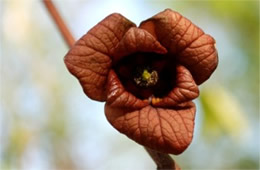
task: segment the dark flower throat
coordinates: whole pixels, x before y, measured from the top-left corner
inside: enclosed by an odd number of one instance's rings
[[[141,99],[147,99],[152,96],[161,98],[169,93],[174,86],[176,78],[176,71],[175,62],[169,60],[167,55],[162,55],[154,53],[137,53],[127,56],[122,59],[116,64],[113,67],[125,89],[137,97]]]

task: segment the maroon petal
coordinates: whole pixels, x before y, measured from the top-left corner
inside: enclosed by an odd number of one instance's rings
[[[178,154],[182,153],[189,145],[192,141],[194,128],[195,106],[192,102],[183,104],[178,108],[176,107],[175,109],[155,108],[149,105],[141,109],[129,109],[117,107],[112,106],[107,103],[105,106],[105,113],[108,120],[117,130],[126,135],[138,143],[145,146],[158,151],[167,153]]]
[[[174,56],[175,56],[178,62],[188,68],[191,72],[197,84],[200,84],[207,80],[215,69],[217,65],[218,61],[217,53],[215,47],[215,40],[209,35],[205,34],[200,28],[195,25],[189,20],[181,15],[177,12],[168,9],[164,11],[141,23],[140,28],[145,29],[157,38],[160,43]]]
[[[176,69],[176,81],[175,86],[166,97],[164,97],[161,99],[157,101],[158,100],[153,100],[152,103],[154,106],[161,107],[171,107],[176,106],[182,103],[188,102],[198,97],[199,95],[199,91],[198,87],[194,81],[192,76],[190,72],[184,66],[178,65]]]
[[[141,100],[136,97],[124,89],[124,88],[117,76],[113,70],[110,70],[108,77],[107,86],[107,104],[108,104],[112,107],[118,107],[132,109],[139,109],[144,107],[148,105],[148,100]]]
[[[114,54],[114,60],[117,61],[121,59],[123,57],[132,54],[136,52],[154,52],[159,54],[163,54],[167,53],[167,50],[157,41],[155,37],[145,30],[133,27],[126,32],[126,33],[120,42],[117,48],[115,49]]]
[[[103,20],[94,27],[86,34],[81,38],[76,43],[65,56],[65,63],[70,72],[76,77],[78,78],[87,96],[95,100],[102,101],[106,100],[105,85],[107,80],[107,76],[111,65],[111,60],[110,56],[112,55],[115,48],[118,44],[127,30],[136,25],[121,15],[116,13],[110,15]]]
[[[160,108],[149,105],[148,100],[140,100],[125,90],[114,71],[110,70],[108,78],[107,91],[107,102],[105,106],[105,113],[108,120],[115,128],[140,144],[159,151],[168,153],[179,154],[185,150],[188,147],[192,140],[194,127],[195,105],[191,102],[186,102],[172,106],[168,105],[168,107]],[[178,67],[179,75],[178,79],[179,91],[184,94],[186,94],[184,88],[197,92],[195,88],[190,86],[192,83],[189,78],[191,76],[188,71],[184,69],[183,66]],[[188,96],[187,98],[191,97],[195,96]],[[171,102],[166,104],[172,104]]]
[[[199,39],[195,41],[188,47],[186,49],[179,53],[178,58],[180,63],[184,65],[189,69],[193,76],[197,84],[201,84],[202,83],[209,78],[212,73],[216,68],[218,63],[218,57],[217,51],[214,44],[215,40],[211,37],[209,35],[203,34]]]

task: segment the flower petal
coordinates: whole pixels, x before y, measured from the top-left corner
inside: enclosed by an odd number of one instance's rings
[[[132,109],[139,109],[144,107],[148,105],[149,104],[147,100],[141,100],[136,97],[124,89],[124,88],[117,76],[113,70],[110,70],[108,77],[107,86],[107,104],[108,104],[113,107],[118,107]]]
[[[107,78],[108,72],[111,66],[111,59],[110,57],[113,53],[114,49],[118,44],[127,30],[136,25],[121,15],[116,13],[110,15],[103,20],[94,27],[86,34],[81,38],[76,43],[65,56],[65,63],[68,69],[74,76],[78,78],[82,86],[84,91],[88,97],[95,100],[102,101],[106,100],[105,86]]]
[[[182,106],[174,108],[167,109],[163,108],[155,108],[149,105],[141,109],[130,110],[125,108],[114,107],[106,103],[105,108],[105,113],[108,120],[117,130],[126,135],[138,143],[145,146],[158,151],[167,153],[178,154],[182,153],[189,145],[192,141],[194,128],[195,106],[192,102],[191,102],[180,105]]]
[[[200,28],[195,25],[189,20],[181,15],[177,12],[168,9],[164,11],[141,23],[140,28],[145,29],[157,38],[158,40],[177,60],[181,64],[188,68],[191,72],[196,83],[199,84],[203,83],[204,81],[208,79],[217,66],[218,60],[217,52],[215,48],[215,40],[209,35],[205,34]]]
[[[115,50],[114,55],[115,58],[113,59],[116,61],[120,60],[122,57],[127,56],[136,52],[154,52],[159,54],[163,54],[167,53],[167,50],[157,41],[155,37],[145,30],[139,28],[131,27],[126,33],[120,42],[118,46]]]
[[[184,66],[178,65],[176,69],[176,83],[175,87],[171,90],[167,96],[162,98],[163,99],[155,103],[153,103],[154,106],[159,107],[173,107],[178,105],[182,103],[188,102],[198,97],[199,95],[199,91],[198,87],[194,81],[192,76],[190,72]]]
[[[186,49],[179,53],[178,58],[179,62],[186,66],[189,69],[193,76],[197,84],[200,84],[207,80],[216,68],[218,64],[218,54],[214,44],[215,40],[211,37],[208,35],[204,34],[197,40],[190,44],[190,46],[186,48]]]

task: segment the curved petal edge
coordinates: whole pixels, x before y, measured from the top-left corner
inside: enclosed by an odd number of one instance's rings
[[[106,86],[107,77],[112,61],[110,57],[113,53],[114,49],[118,44],[127,30],[136,25],[121,15],[116,13],[110,15],[100,22],[94,27],[86,34],[78,40],[74,46],[69,50],[64,59],[66,65],[69,71],[79,80],[82,87],[86,95],[92,99],[100,101],[106,101]]]
[[[150,18],[140,24],[140,28],[145,29],[157,38],[160,43],[175,57],[178,62],[184,66],[189,69],[195,81],[198,85],[201,84],[209,78],[216,68],[218,63],[218,58],[217,51],[215,47],[215,40],[210,35],[206,34],[198,27],[189,20],[181,15],[177,12],[170,9],[167,9]]]
[[[178,107],[166,109],[164,108],[155,108],[149,105],[141,109],[136,110],[114,107],[107,104],[105,106],[105,113],[108,120],[111,124],[114,127],[120,132],[124,134],[138,143],[145,146],[160,152],[175,154],[179,154],[183,152],[190,144],[192,140],[193,136],[194,126],[195,110],[195,106],[192,102],[188,102]]]

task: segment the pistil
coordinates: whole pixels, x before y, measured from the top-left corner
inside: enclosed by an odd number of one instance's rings
[[[134,78],[135,83],[139,86],[142,87],[150,87],[154,86],[158,82],[159,78],[158,74],[156,70],[151,70],[153,71],[149,72],[148,69],[141,69],[143,70],[139,71],[138,76]]]

